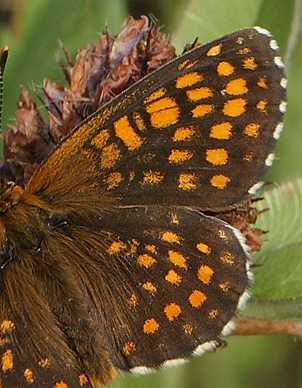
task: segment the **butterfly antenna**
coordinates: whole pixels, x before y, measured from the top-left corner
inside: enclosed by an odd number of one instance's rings
[[[4,46],[1,51],[0,56],[0,136],[2,132],[2,121],[3,103],[3,86],[4,72],[7,59],[8,55],[8,50],[9,50],[8,46]]]

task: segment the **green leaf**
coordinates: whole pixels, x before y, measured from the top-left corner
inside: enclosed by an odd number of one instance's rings
[[[275,299],[297,298],[302,296],[302,203],[302,177],[292,181],[290,181],[269,190],[264,193],[264,200],[259,202],[257,206],[259,210],[270,209],[259,216],[256,227],[268,231],[267,235],[268,241],[259,254],[255,255],[254,263],[262,265],[255,269],[255,283],[253,289],[253,295],[257,297]]]
[[[182,48],[186,44],[191,42],[197,37],[200,41],[204,43],[236,30],[253,26],[263,1],[261,0],[257,0],[245,2],[238,0],[227,0],[229,1],[214,0],[210,1],[206,0],[192,0],[185,13],[185,16],[178,31],[177,32],[175,40],[177,43],[177,47]]]
[[[264,0],[259,9],[258,14],[255,20],[255,24],[266,28],[273,33],[274,37],[278,42],[280,49],[282,57],[286,56],[285,55],[288,39],[290,32],[292,21],[294,17],[294,1],[274,0]],[[280,14],[282,14],[283,18],[280,18]]]

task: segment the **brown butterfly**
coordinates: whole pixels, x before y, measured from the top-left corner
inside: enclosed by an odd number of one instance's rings
[[[51,388],[94,387],[110,382],[120,369],[144,372],[150,368],[172,363],[217,347],[234,326],[232,319],[248,298],[251,275],[249,271],[249,253],[243,236],[237,229],[212,215],[231,209],[256,191],[273,159],[273,149],[282,129],[282,117],[285,110],[285,77],[276,42],[265,29],[255,28],[239,31],[189,51],[141,80],[115,98],[75,128],[44,161],[24,188],[1,180],[0,210],[1,276],[0,312],[1,352],[2,362],[0,372],[2,388],[47,387]]]

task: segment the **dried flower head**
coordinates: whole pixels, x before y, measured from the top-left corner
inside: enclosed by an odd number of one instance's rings
[[[45,79],[43,89],[45,104],[48,111],[49,121],[45,122],[40,114],[35,102],[26,89],[22,90],[16,114],[16,122],[9,126],[5,141],[5,162],[2,168],[2,175],[24,186],[41,162],[58,143],[77,125],[107,102],[143,77],[175,57],[175,49],[164,34],[159,29],[159,24],[149,27],[149,19],[145,16],[138,20],[134,20],[131,16],[126,20],[118,36],[114,37],[107,30],[101,35],[97,44],[91,43],[83,50],[78,51],[74,63],[64,48],[68,64],[61,63],[62,68],[69,86],[64,87]]]

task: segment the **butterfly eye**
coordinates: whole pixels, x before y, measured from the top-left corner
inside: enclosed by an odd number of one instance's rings
[[[4,269],[9,262],[13,260],[13,256],[11,251],[10,253],[5,252],[1,252],[0,255],[0,268],[3,269]]]
[[[64,219],[62,215],[56,213],[52,213],[49,217],[47,223],[48,227],[51,229],[62,228],[68,224],[68,222]]]

